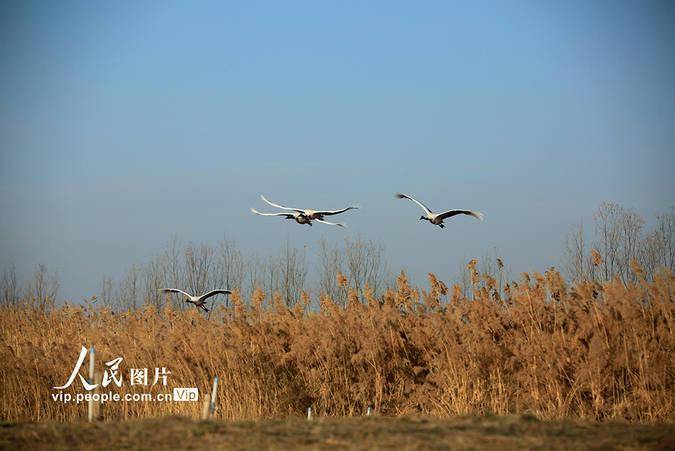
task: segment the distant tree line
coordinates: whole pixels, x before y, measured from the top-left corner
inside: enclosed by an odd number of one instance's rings
[[[647,279],[651,280],[660,270],[668,269],[675,274],[675,209],[656,216],[654,226],[649,229],[645,227],[646,221],[632,210],[626,209],[615,203],[603,202],[594,213],[590,234],[582,222],[575,227],[564,237],[561,263],[562,271],[568,281],[590,281],[605,282],[617,278],[624,283],[636,282],[637,274],[630,266],[634,263],[638,265]],[[493,278],[497,281],[500,293],[504,284],[511,280],[511,271],[494,249],[492,254],[485,255],[477,261],[475,271]],[[459,266],[454,282],[461,287],[464,293],[470,293],[473,286],[471,279],[470,259],[464,259]]]
[[[654,227],[649,230],[645,229],[645,220],[632,210],[626,209],[615,203],[606,202],[600,205],[593,218],[593,229],[592,240],[588,238],[583,222],[567,235],[564,242],[563,268],[569,280],[586,280],[607,281],[618,278],[625,283],[634,282],[637,276],[630,266],[635,263],[641,267],[647,277],[651,279],[661,269],[666,268],[675,273],[675,208],[667,213],[657,215]]]
[[[276,256],[267,256],[263,258],[256,254],[246,257],[233,240],[224,240],[216,247],[188,244],[183,246],[174,238],[165,251],[142,266],[133,265],[123,280],[116,285],[110,278],[104,277],[99,300],[106,306],[118,310],[137,307],[143,303],[160,307],[166,302],[171,302],[175,308],[187,308],[180,296],[168,296],[160,291],[163,287],[174,287],[193,293],[202,293],[218,287],[223,287],[238,291],[244,299],[250,299],[256,289],[261,289],[269,300],[276,292],[288,307],[293,307],[299,301],[303,291],[314,291],[332,296],[346,304],[347,290],[336,283],[336,273],[346,274],[351,288],[362,291],[367,287],[379,295],[384,290],[385,266],[382,246],[371,241],[358,237],[354,239],[348,238],[340,245],[330,245],[324,239],[319,242],[317,287],[308,283],[309,263],[305,250],[296,249],[287,242]],[[211,303],[221,301],[212,298]],[[224,299],[226,307],[229,301]]]
[[[216,246],[184,244],[173,238],[166,249],[142,265],[133,264],[120,282],[104,275],[98,295],[91,301],[117,311],[134,309],[144,305],[162,307],[169,301],[177,310],[189,307],[179,296],[160,293],[162,288],[172,287],[195,293],[201,293],[220,287],[238,291],[243,299],[250,299],[256,289],[261,289],[269,300],[276,292],[287,306],[294,307],[304,291],[320,296],[327,295],[339,305],[346,305],[349,291],[354,289],[361,297],[367,289],[377,298],[396,283],[388,269],[382,244],[358,237],[345,239],[341,244],[331,244],[323,239],[317,244],[318,253],[311,266],[313,283],[309,283],[310,262],[304,249],[296,249],[287,242],[277,255],[261,257],[256,254],[246,256],[232,240],[225,239]],[[625,283],[633,282],[637,276],[630,268],[633,262],[638,264],[650,280],[663,267],[675,272],[675,210],[657,216],[654,227],[646,230],[644,218],[614,203],[602,203],[593,217],[593,231],[589,240],[583,222],[564,238],[562,265],[568,280],[595,280],[601,282],[618,278]],[[4,269],[0,281],[0,304],[9,305],[24,301],[41,308],[49,307],[55,302],[59,287],[58,277],[42,264],[35,267],[30,281],[22,288],[18,282],[14,264]],[[494,250],[493,255],[486,255],[476,263],[462,262],[454,282],[468,294],[472,288],[472,270],[494,278],[500,292],[511,276],[511,271]],[[211,298],[211,303],[222,301]]]
[[[191,293],[203,293],[215,288],[223,287],[238,291],[243,299],[250,299],[256,289],[261,289],[269,300],[276,293],[288,307],[294,307],[304,291],[329,296],[346,306],[348,291],[355,288],[361,295],[367,289],[377,296],[395,281],[388,276],[382,245],[360,237],[346,238],[342,243],[330,245],[326,240],[320,240],[314,269],[316,283],[308,283],[310,264],[305,251],[285,243],[277,255],[261,257],[255,253],[246,257],[233,240],[225,239],[216,246],[185,244],[174,238],[163,252],[141,265],[133,264],[119,282],[107,276],[102,277],[99,292],[90,302],[118,311],[137,308],[144,305],[151,305],[160,308],[168,301],[176,309],[190,308],[180,296],[163,294],[160,289],[168,287],[178,288]],[[15,267],[11,264],[3,273],[1,281],[1,304],[12,305],[27,297],[35,305],[46,307],[55,301],[59,287],[57,277],[49,272],[45,265],[38,265],[29,284],[23,289],[18,285]],[[228,307],[229,299],[212,298],[209,303],[223,302]],[[347,284],[338,284],[337,273],[345,276]]]
[[[21,301],[26,301],[33,306],[45,309],[50,306],[55,302],[59,288],[58,275],[49,272],[47,266],[43,264],[36,265],[31,278],[27,285],[23,288],[19,285],[14,264],[10,264],[7,268],[4,269],[0,281],[0,305],[14,305]]]

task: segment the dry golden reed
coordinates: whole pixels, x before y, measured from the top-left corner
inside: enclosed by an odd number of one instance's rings
[[[325,296],[320,299],[320,311],[309,311],[310,298],[305,292],[296,307],[288,310],[277,296],[268,300],[258,289],[247,304],[235,293],[229,309],[221,306],[209,320],[194,309],[183,311],[149,308],[118,314],[106,310],[67,306],[45,310],[28,307],[0,308],[0,419],[7,421],[36,420],[74,420],[84,418],[86,406],[52,401],[52,386],[61,385],[69,376],[81,346],[95,345],[100,362],[123,356],[124,387],[110,387],[120,393],[140,391],[128,385],[128,368],[165,366],[170,369],[169,387],[196,387],[205,394],[214,375],[220,377],[217,418],[252,419],[300,415],[311,405],[317,415],[362,415],[369,404],[383,415],[424,414],[443,417],[460,414],[500,414],[529,412],[543,418],[579,417],[598,420],[672,421],[675,383],[673,326],[675,279],[670,273],[631,284],[586,282],[568,286],[554,269],[542,274],[528,274],[498,290],[494,279],[478,273],[472,261],[472,296],[468,298],[457,285],[450,290],[432,274],[428,290],[413,289],[402,272],[394,289],[377,298],[367,289],[361,299],[352,291],[344,308]],[[198,417],[201,403],[177,402],[116,402],[103,405],[104,419],[119,419],[177,414]],[[66,392],[83,392],[78,381]],[[154,387],[151,393],[170,391]]]

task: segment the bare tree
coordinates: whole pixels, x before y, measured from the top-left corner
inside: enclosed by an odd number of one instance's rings
[[[479,265],[478,269],[479,273],[483,275],[488,276],[498,281],[499,277],[500,268],[497,261],[496,250],[494,250],[495,255],[493,256],[486,254],[483,258],[479,260],[478,265]]]
[[[244,283],[244,277],[246,266],[244,258],[234,242],[226,239],[221,244],[219,250],[219,264],[223,277],[223,283],[225,288],[232,290],[242,291]],[[226,299],[226,306],[229,305],[229,299]]]
[[[167,273],[166,269],[165,260],[162,256],[157,256],[152,258],[148,264],[144,266],[142,271],[143,275],[143,284],[144,292],[143,299],[146,304],[151,305],[157,308],[161,308],[166,298],[166,296],[162,294],[160,290],[166,286],[166,277]]]
[[[620,226],[623,210],[617,203],[603,202],[594,216],[596,229],[597,240],[598,240],[596,248],[602,258],[600,269],[602,279],[607,281],[615,277],[619,272],[619,252],[621,235]]]
[[[358,236],[356,239],[346,238],[342,250],[338,245],[331,246],[324,241],[320,241],[319,255],[321,264],[321,273],[319,277],[319,283],[320,291],[328,295],[337,303],[342,305],[346,305],[347,290],[338,283],[337,279],[338,273],[346,275],[348,287],[355,290],[361,298],[367,285],[375,297],[379,297],[387,286],[387,271],[382,245]]]
[[[52,305],[56,299],[56,297],[59,287],[58,279],[56,275],[49,275],[47,266],[43,264],[38,264],[34,270],[32,282],[29,285],[28,291],[35,305],[41,308],[46,308]]]
[[[165,302],[171,302],[174,307],[181,309],[187,308],[181,297],[162,294],[161,289],[167,287],[175,287],[194,293],[200,293],[217,288],[243,289],[247,267],[243,255],[230,240],[223,242],[217,252],[208,245],[182,245],[174,236],[163,253],[150,259],[148,263],[141,266],[132,265],[124,280],[118,286],[118,290],[114,290],[112,280],[104,277],[101,290],[104,305],[120,310],[137,308],[143,303],[157,307],[163,306]],[[212,306],[219,299],[212,299]]]
[[[280,285],[280,290],[287,306],[292,307],[297,303],[303,290],[307,275],[306,256],[304,251],[300,251],[292,247],[289,242],[286,242],[277,263],[279,269]]]
[[[118,297],[116,303],[118,310],[134,310],[138,308],[139,304],[138,293],[139,295],[139,270],[137,264],[132,264],[125,279],[122,284],[118,293]]]
[[[262,267],[262,278],[264,291],[270,300],[275,292],[279,291],[280,283],[279,267],[275,258],[268,256],[264,261]]]
[[[662,268],[669,268],[672,272],[675,258],[675,249],[673,245],[675,241],[675,210],[658,216],[654,230],[644,233],[645,220],[632,210],[627,210],[615,203],[602,203],[594,216],[595,224],[595,239],[590,247],[593,252],[587,253],[583,225],[566,236],[565,243],[565,254],[563,258],[563,264],[569,278],[573,280],[600,280],[605,281],[618,278],[625,283],[635,282],[637,276],[631,266],[633,260],[640,264],[648,278],[652,278],[655,273]]]
[[[182,255],[181,246],[178,238],[174,236],[171,240],[167,249],[164,253],[165,271],[165,283],[172,287],[184,287],[186,284],[185,272],[181,257]],[[184,302],[176,296],[168,297],[174,308],[182,309],[186,308]]]
[[[323,237],[319,242],[319,255],[320,263],[319,286],[319,292],[326,295],[339,305],[346,306],[347,298],[345,289],[338,284],[338,274],[344,273],[344,267],[343,256],[338,246],[331,246]]]
[[[662,268],[668,268],[675,273],[675,210],[671,209],[669,213],[658,215],[655,229],[647,234],[641,244],[640,263],[647,274],[652,275]]]
[[[355,239],[345,238],[345,260],[350,286],[355,289],[361,297],[366,285],[371,289],[376,296],[380,296],[383,286],[383,281],[386,270],[386,266],[383,257],[383,248],[381,244],[377,244],[370,240],[364,240],[360,235]]]
[[[585,240],[583,222],[580,222],[579,226],[566,235],[564,243],[563,267],[566,274],[570,280],[581,281],[589,279],[588,262],[585,246]]]
[[[618,259],[619,275],[623,283],[634,282],[636,277],[631,268],[631,261],[639,259],[640,253],[640,247],[642,243],[641,237],[644,220],[634,212],[624,210],[619,222],[618,227],[620,234],[620,245]]]
[[[657,216],[657,224],[654,232],[658,246],[658,257],[659,265],[663,267],[668,268],[675,273],[675,207],[668,213]]]
[[[247,298],[251,298],[254,292],[258,287],[265,293],[265,286],[264,282],[265,278],[265,269],[266,261],[262,259],[255,253],[253,256],[249,258],[246,264],[246,269],[248,273],[247,282],[248,289],[247,292]]]
[[[20,296],[17,281],[16,270],[13,263],[9,265],[9,267],[4,269],[1,283],[2,297],[2,305],[14,305],[18,303]]]
[[[216,261],[214,255],[214,251],[211,247],[204,245],[198,246],[188,245],[184,251],[185,263],[186,285],[189,291],[193,293],[203,293],[212,289],[219,288],[222,283],[223,274],[215,269]],[[217,299],[213,297],[210,298],[211,310]]]
[[[213,263],[213,250],[204,245],[197,247],[190,244],[186,248],[184,252],[184,260],[187,286],[189,290],[194,293],[202,292],[208,289],[208,284],[209,272]]]
[[[113,289],[113,282],[111,278],[103,276],[101,283],[101,287],[100,298],[103,305],[111,310],[115,310],[117,307],[114,296]]]

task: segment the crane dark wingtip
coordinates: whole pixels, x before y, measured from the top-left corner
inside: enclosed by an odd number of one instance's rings
[[[402,199],[407,197],[404,194],[400,193],[396,193],[395,196],[395,198]]]

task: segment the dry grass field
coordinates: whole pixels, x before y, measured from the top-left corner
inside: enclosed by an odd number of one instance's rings
[[[382,416],[428,416],[447,419],[458,415],[532,415],[539,419],[581,419],[594,421],[673,422],[675,387],[674,347],[675,277],[667,272],[647,282],[636,267],[637,282],[579,283],[569,287],[554,269],[544,274],[524,274],[521,280],[499,289],[493,278],[479,275],[472,266],[472,294],[462,293],[458,286],[450,289],[430,274],[428,289],[411,288],[402,272],[397,287],[377,299],[367,294],[360,300],[353,291],[345,308],[339,307],[329,298],[320,299],[320,310],[311,312],[307,294],[292,310],[284,306],[278,297],[266,300],[260,291],[245,303],[235,292],[231,308],[220,307],[208,320],[195,309],[184,311],[148,308],[116,314],[107,310],[73,306],[51,308],[7,307],[0,309],[0,419],[6,422],[82,420],[87,406],[52,401],[53,387],[63,384],[71,373],[81,346],[95,345],[100,363],[122,356],[121,369],[164,366],[171,371],[168,387],[196,387],[205,394],[214,375],[221,379],[215,419],[244,421],[302,416],[309,405],[319,417],[362,416],[369,404]],[[101,417],[108,421],[176,415],[199,418],[200,402],[117,402],[104,404]],[[123,387],[113,389],[121,393],[137,390],[125,379]],[[78,381],[64,391],[72,393],[84,391]],[[148,391],[161,391],[161,384]]]
[[[539,421],[530,416],[518,417],[462,417],[448,419],[374,417],[368,418],[323,418],[312,421],[297,419],[228,422],[218,421],[198,421],[181,417],[102,423],[34,423],[0,427],[0,449],[24,450],[47,449],[65,450],[86,449],[306,449],[400,449],[404,450],[427,449],[489,450],[530,449],[536,450],[557,449],[631,450],[636,449],[673,449],[675,445],[675,427],[671,425],[657,425],[585,422],[577,420],[553,421]]]

